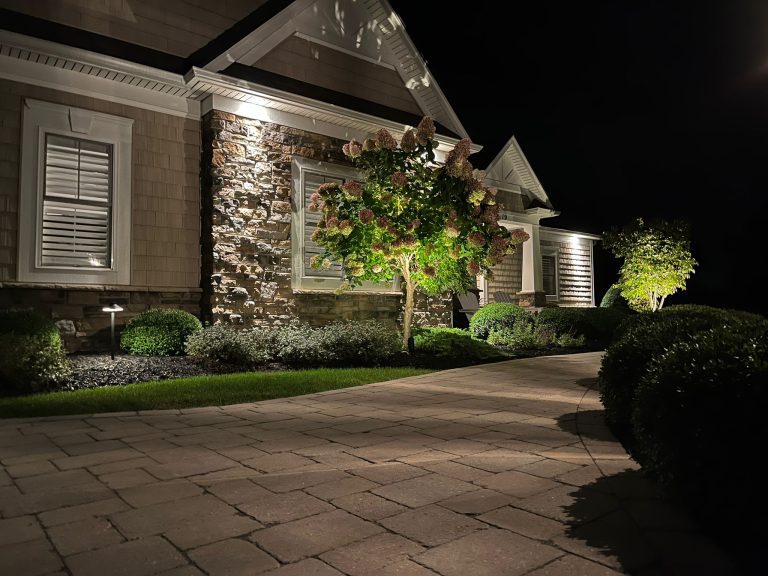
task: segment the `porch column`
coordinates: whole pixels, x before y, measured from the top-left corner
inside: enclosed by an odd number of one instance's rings
[[[518,225],[529,234],[530,238],[522,244],[522,288],[518,293],[519,305],[525,307],[533,307],[544,306],[546,299],[543,290],[543,278],[539,228],[538,224],[522,223]]]
[[[479,305],[480,307],[484,306],[489,303],[488,286],[487,277],[483,274],[479,274],[476,278],[476,285],[479,291]]]

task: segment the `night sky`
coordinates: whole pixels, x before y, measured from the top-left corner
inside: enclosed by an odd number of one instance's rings
[[[492,151],[482,156],[490,160],[511,135],[515,134],[554,205],[563,215],[542,223],[596,233],[638,217],[684,218],[692,225],[694,257],[701,263],[684,294],[670,298],[669,303],[694,302],[768,312],[760,278],[764,273],[768,168],[768,1],[722,0],[715,2],[515,2],[479,1],[457,4],[434,1],[391,1],[472,139]],[[600,248],[596,250],[597,299],[615,279],[619,262]]]

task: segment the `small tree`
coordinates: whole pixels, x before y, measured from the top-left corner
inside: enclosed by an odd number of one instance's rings
[[[486,272],[529,237],[523,230],[509,231],[498,223],[500,208],[495,199],[495,191],[483,186],[484,174],[473,169],[469,161],[470,141],[462,139],[447,156],[444,166],[435,162],[434,126],[430,118],[424,118],[416,130],[406,131],[399,145],[388,131],[381,129],[374,139],[368,139],[362,144],[353,140],[343,147],[344,152],[363,173],[364,182],[348,181],[343,184],[325,183],[313,194],[308,209],[322,210],[323,215],[312,237],[325,251],[312,259],[311,265],[328,269],[333,261],[342,261],[345,280],[341,289],[353,288],[365,281],[377,283],[391,282],[397,274],[404,285],[406,296],[403,319],[403,348],[407,347],[413,320],[415,291],[417,287],[432,296],[446,291],[464,291],[473,286],[477,274]]]
[[[662,308],[666,298],[679,290],[684,290],[688,279],[697,264],[691,253],[689,231],[688,226],[682,222],[659,221],[649,226],[642,219],[638,219],[620,230],[614,229],[603,234],[603,241],[606,248],[612,251],[615,257],[624,259],[620,272],[620,278],[616,285],[631,307],[639,311],[656,311]]]

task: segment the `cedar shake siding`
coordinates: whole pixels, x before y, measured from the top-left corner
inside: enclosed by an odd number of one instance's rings
[[[548,297],[548,301],[553,301],[562,306],[572,306],[583,307],[594,306],[593,295],[592,241],[578,238],[569,238],[561,234],[549,231],[542,226],[541,231],[541,250],[543,255],[550,254],[557,254],[557,286],[558,292],[556,300]]]
[[[33,306],[57,320],[70,350],[86,349],[102,342],[109,319],[100,307],[115,302],[127,310],[118,316],[120,325],[131,316],[149,307],[164,306],[180,307],[199,315],[200,227],[199,186],[200,144],[199,121],[142,109],[107,101],[0,79],[0,307]],[[65,105],[132,119],[131,214],[114,214],[114,218],[130,218],[130,284],[113,286],[48,283],[29,284],[17,282],[21,133],[23,102],[25,98]]]

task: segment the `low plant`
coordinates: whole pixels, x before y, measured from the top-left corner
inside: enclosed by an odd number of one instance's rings
[[[617,308],[586,308],[561,307],[557,308],[544,308],[535,317],[536,325],[542,329],[551,330],[557,336],[568,334],[576,336],[583,336],[586,341],[605,343],[611,340],[618,327],[626,317],[627,312]]]
[[[521,323],[526,324],[531,323],[532,318],[528,311],[517,305],[512,303],[491,303],[484,306],[471,316],[469,329],[471,334],[476,338],[483,339],[487,339],[492,331],[504,328],[512,328],[517,324]]]
[[[474,339],[468,330],[453,328],[419,328],[414,331],[414,341],[416,353],[437,358],[458,358],[475,361],[490,360],[504,357],[501,352],[485,341]]]
[[[514,350],[527,350],[540,348],[546,345],[542,342],[542,338],[537,332],[535,326],[529,323],[519,323],[511,327],[501,327],[492,329],[488,337],[487,342],[492,345],[505,347]]]
[[[586,342],[586,338],[582,335],[575,335],[568,333],[566,333],[561,335],[554,338],[553,344],[558,347],[565,348],[579,348],[585,346]]]
[[[203,329],[199,320],[191,314],[182,310],[162,308],[157,308],[142,312],[129,321],[121,337],[121,348],[127,352],[135,355],[160,356],[179,355],[184,353],[186,340],[190,335]]]
[[[46,390],[69,373],[69,367],[58,330],[52,321],[34,310],[7,309],[0,311],[0,394],[24,394]]]
[[[213,325],[190,334],[186,342],[185,349],[187,354],[196,358],[238,366],[251,367],[265,364],[271,360],[273,344],[272,331],[268,330],[240,330],[228,325]]]

